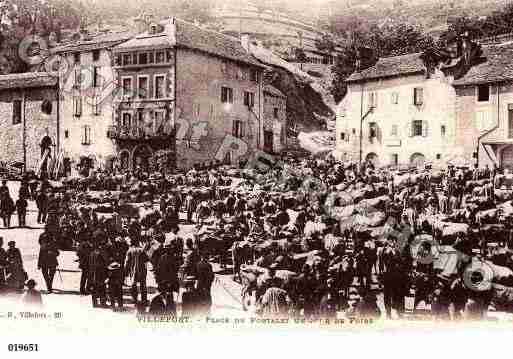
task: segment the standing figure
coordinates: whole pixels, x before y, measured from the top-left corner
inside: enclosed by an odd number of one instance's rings
[[[132,238],[129,249],[126,256],[125,267],[125,274],[129,279],[129,284],[131,287],[131,293],[135,303],[138,303],[138,283],[140,290],[142,305],[147,305],[147,288],[146,284],[147,276],[147,263],[149,260],[146,254],[137,239]]]
[[[40,249],[38,261],[38,269],[41,270],[49,293],[53,293],[53,281],[56,270],[58,266],[58,262],[57,257],[60,255],[56,244],[52,237],[47,236],[40,244]]]
[[[23,197],[20,193],[20,196],[16,202],[16,209],[18,217],[18,226],[21,227],[25,227],[26,225],[26,216],[28,203],[24,196]]]

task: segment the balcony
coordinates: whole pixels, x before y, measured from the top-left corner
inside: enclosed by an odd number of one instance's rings
[[[110,126],[107,131],[107,137],[111,139],[118,140],[145,140],[166,139],[174,135],[173,131],[158,131],[152,128],[145,128],[141,126]]]

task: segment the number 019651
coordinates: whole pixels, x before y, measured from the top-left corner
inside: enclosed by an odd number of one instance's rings
[[[8,344],[8,351],[11,352],[35,352],[39,351],[39,345],[37,344]]]

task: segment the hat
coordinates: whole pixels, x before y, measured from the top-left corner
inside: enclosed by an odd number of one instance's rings
[[[196,277],[191,275],[187,276],[186,276],[183,281],[185,285],[190,284],[188,285],[193,284],[194,284],[195,280],[196,282]]]
[[[121,265],[119,263],[115,262],[114,262],[110,264],[107,269],[110,271],[112,271],[117,270],[121,268]]]
[[[10,241],[7,243],[9,247],[10,246],[12,245],[13,247],[15,245],[15,241]]]
[[[37,284],[34,279],[30,279],[25,283],[25,287],[26,286],[29,288],[34,288],[36,285]]]

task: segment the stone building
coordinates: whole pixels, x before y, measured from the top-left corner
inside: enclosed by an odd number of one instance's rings
[[[286,135],[287,124],[286,123],[286,96],[276,88],[270,85],[264,86],[264,119],[263,130],[264,142],[263,147],[264,151],[272,153],[278,153],[287,146]]]
[[[491,168],[494,166],[513,169],[513,44],[510,42],[502,44],[496,44],[483,47],[482,61],[474,66],[460,79],[455,80],[453,84],[456,90],[456,145],[464,149],[465,158],[469,161],[477,161],[480,167],[487,165]]]
[[[46,73],[33,72],[28,73],[5,75],[0,76],[0,142],[2,146],[0,153],[0,161],[10,164],[16,163],[23,164],[24,169],[31,171],[37,171],[42,156],[41,144],[45,142],[49,145],[51,158],[56,158],[60,151],[62,144],[59,139],[59,125],[62,120],[59,109],[61,105],[59,101],[59,83],[57,75]]]
[[[79,165],[83,168],[111,168],[116,152],[114,144],[106,135],[113,118],[112,105],[113,95],[117,87],[112,66],[111,49],[115,46],[131,38],[133,34],[129,32],[103,34],[56,47],[51,51],[60,65],[60,83],[62,103],[61,110],[61,127],[60,136],[65,158],[70,161],[72,169]]]
[[[453,155],[455,144],[455,111],[456,93],[450,82],[451,78],[438,69],[428,78],[426,74],[426,69],[420,53],[380,59],[376,65],[361,72],[355,73],[348,78],[348,93],[340,104],[337,115],[336,136],[336,154],[343,159],[361,161],[370,160],[377,165],[390,165],[407,164],[420,165],[427,161],[435,164],[441,164]],[[360,144],[360,125],[362,135]]]
[[[114,48],[116,76],[121,90],[115,100],[113,126],[109,133],[114,142],[122,164],[125,168],[146,167],[153,155],[160,151],[175,153],[176,167],[188,168],[217,160],[235,163],[252,149],[262,148],[263,134],[263,91],[262,78],[263,66],[243,49],[238,39],[199,27],[181,20],[171,19],[160,22],[149,22],[146,31]]]

